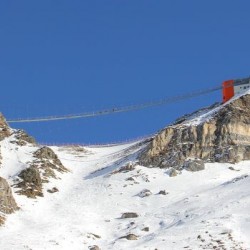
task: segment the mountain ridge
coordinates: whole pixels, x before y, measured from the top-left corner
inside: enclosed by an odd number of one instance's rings
[[[153,137],[129,143],[96,147],[69,146],[61,147],[51,147],[38,145],[35,140],[23,131],[11,129],[2,115],[0,121],[0,151],[1,155],[0,166],[0,249],[7,250],[45,249],[49,250],[64,249],[113,249],[117,250],[130,249],[142,250],[165,249],[230,249],[241,250],[250,249],[249,235],[250,231],[250,217],[248,212],[250,205],[249,164],[248,153],[248,122],[250,98],[248,94],[233,99],[226,104],[220,105],[216,104],[181,118],[174,123],[161,130]],[[147,166],[147,154],[150,150],[157,153]],[[219,155],[215,155],[222,147],[226,151]],[[190,148],[190,142],[196,145]],[[173,151],[169,145],[174,146]],[[161,165],[164,160],[166,165]]]
[[[218,106],[213,106],[207,109],[205,113],[197,116],[191,116],[178,121],[162,130],[156,135],[139,159],[141,164],[145,166],[150,166],[166,168],[172,167],[178,169],[182,169],[186,159],[190,158],[199,159],[205,162],[225,162],[235,163],[244,160],[250,160],[250,130],[249,126],[250,114],[250,95],[246,94],[239,97],[226,104]]]

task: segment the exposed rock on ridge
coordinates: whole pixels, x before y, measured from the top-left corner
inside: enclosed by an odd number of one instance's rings
[[[53,150],[48,147],[45,146],[37,150],[34,154],[34,156],[36,159],[33,163],[32,165],[41,169],[42,171],[42,181],[44,182],[48,182],[48,178],[57,178],[56,173],[57,172],[63,173],[65,172],[69,172],[69,170],[64,166],[63,165],[56,154],[55,154]]]
[[[4,139],[6,137],[11,135],[11,132],[9,127],[3,115],[0,112],[0,141]]]
[[[210,115],[200,122],[194,122],[195,118],[186,117],[180,120],[176,123],[160,131],[140,156],[139,159],[141,164],[146,166],[166,168],[173,167],[176,169],[180,169],[184,168],[185,162],[188,158],[196,159],[195,158],[201,159],[206,162],[224,162],[235,163],[244,160],[250,160],[250,95],[248,94],[236,99],[227,104],[220,107]]]
[[[30,198],[42,197],[44,194],[44,183],[50,182],[50,178],[55,178],[59,179],[59,173],[68,172],[67,168],[63,166],[60,160],[53,150],[47,147],[39,147],[36,143],[33,137],[29,136],[25,131],[10,128],[1,112],[0,115],[0,173],[2,169],[4,173],[4,178],[0,177],[0,226],[4,224],[8,214],[12,213],[19,209],[19,208],[12,194],[12,187],[14,192],[20,195],[24,195]],[[59,191],[55,186],[54,188],[46,190],[50,193],[58,192]],[[14,183],[11,187],[8,185],[8,181]],[[19,157],[25,154],[25,158]],[[11,169],[9,175],[8,168]],[[9,161],[10,159],[14,161]]]
[[[12,130],[7,123],[3,115],[0,112],[0,141],[9,136],[14,135],[14,137],[12,141],[12,143],[15,143],[20,146],[26,145],[28,143],[35,144],[35,139],[27,134],[24,130]]]
[[[15,136],[15,140],[12,141],[12,143],[16,143],[17,145],[22,146],[27,145],[28,143],[32,144],[36,144],[36,142],[34,138],[29,135],[23,130],[18,130],[14,132]]]
[[[38,149],[33,153],[33,158],[30,162],[24,163],[28,166],[17,174],[17,178],[14,179],[14,187],[17,188],[16,193],[20,194],[25,195],[30,198],[35,198],[38,196],[43,196],[43,183],[49,182],[49,178],[58,178],[58,173],[68,172],[67,168],[63,166],[57,155],[55,154],[53,150],[48,147],[44,147],[38,148],[35,141],[33,137],[29,136],[25,131],[12,129],[9,127],[5,119],[0,112],[0,141],[7,138],[7,143],[15,144],[20,147],[30,144],[31,147],[34,146],[34,149]],[[0,146],[0,165],[1,163],[2,156],[1,153],[1,144]],[[17,148],[14,150],[18,150],[18,146]],[[14,155],[16,153],[13,151]]]

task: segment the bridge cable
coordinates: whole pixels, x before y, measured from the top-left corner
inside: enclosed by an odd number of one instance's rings
[[[151,107],[164,105],[177,102],[183,100],[189,99],[207,94],[208,94],[219,90],[223,88],[221,86],[217,86],[215,87],[186,94],[176,96],[172,97],[167,97],[163,99],[158,100],[139,104],[120,107],[118,108],[112,108],[98,111],[81,113],[77,114],[61,115],[50,116],[31,118],[24,118],[10,119],[6,121],[9,123],[22,123],[41,122],[56,121],[60,120],[77,119],[81,118],[94,117],[98,116],[107,115],[115,113],[119,113],[132,111],[139,110]]]

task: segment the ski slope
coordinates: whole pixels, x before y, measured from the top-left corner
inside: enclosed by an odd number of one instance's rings
[[[236,165],[226,164],[206,164],[206,170],[194,173],[185,171],[175,177],[169,177],[167,169],[147,168],[137,165],[130,171],[117,171],[122,167],[135,161],[137,155],[145,145],[134,141],[134,143],[105,147],[52,147],[62,162],[71,172],[60,175],[60,179],[53,179],[44,186],[44,197],[35,199],[29,199],[24,196],[14,194],[16,200],[21,209],[8,217],[4,226],[0,228],[0,250],[18,250],[26,249],[40,250],[49,249],[53,250],[62,249],[87,250],[96,244],[101,249],[113,249],[117,250],[132,249],[164,250],[169,249],[250,249],[250,162],[242,162]],[[1,142],[1,149],[3,158],[0,174],[11,183],[16,176],[32,158],[32,154],[37,148],[30,146],[22,147],[11,144],[8,138]],[[121,215],[126,212],[136,212],[139,217],[122,219]],[[57,187],[59,191],[50,195],[46,189]],[[135,235],[138,240],[128,240],[123,237],[131,234]],[[146,188],[150,196],[143,197]],[[158,194],[161,190],[166,190],[166,195]],[[228,168],[233,166],[234,170]]]

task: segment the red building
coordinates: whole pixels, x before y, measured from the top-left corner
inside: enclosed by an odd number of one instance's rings
[[[223,92],[223,103],[224,103],[231,99],[233,96],[241,94],[245,92],[250,89],[250,76],[249,78],[233,80],[228,80],[224,82],[223,83],[223,88],[222,86]]]

